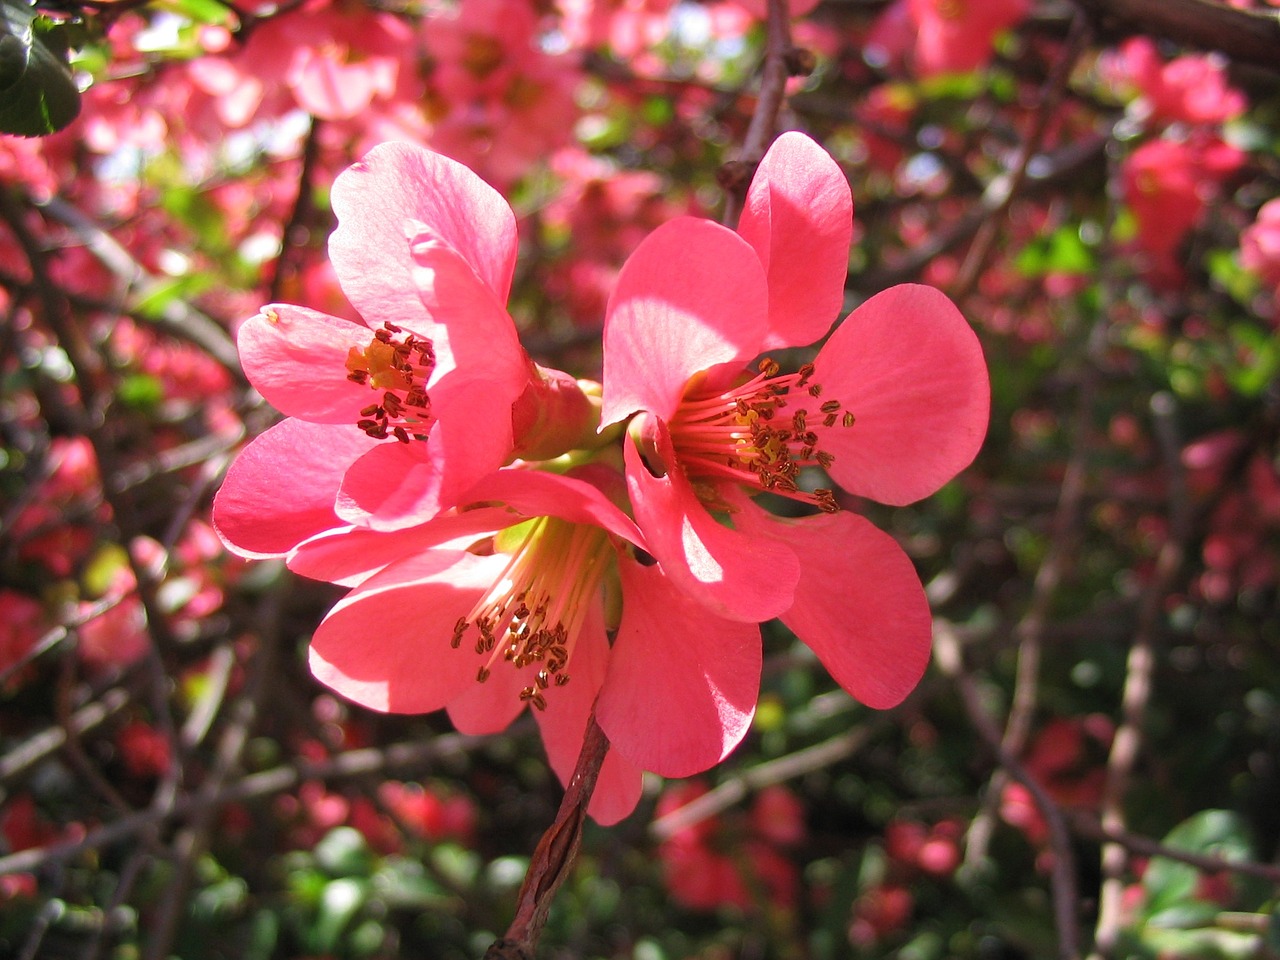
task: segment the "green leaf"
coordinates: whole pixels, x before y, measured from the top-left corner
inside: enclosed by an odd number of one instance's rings
[[[373,856],[363,835],[351,827],[339,826],[328,832],[316,845],[314,853],[317,864],[331,875],[336,877],[367,876],[373,865]]]
[[[1065,226],[1046,237],[1040,237],[1027,244],[1018,254],[1015,263],[1019,272],[1026,277],[1040,277],[1051,273],[1073,275],[1088,275],[1096,272],[1096,263],[1091,250],[1081,238],[1079,230],[1072,226]]]
[[[162,383],[156,378],[148,374],[139,373],[127,376],[120,383],[117,391],[120,401],[127,406],[141,410],[154,410],[164,399],[164,389]]]
[[[311,947],[320,953],[333,953],[341,942],[342,935],[365,904],[369,892],[367,883],[347,876],[329,881],[322,892],[315,924],[310,931]]]
[[[233,24],[231,9],[227,5],[216,0],[167,0],[157,5],[199,24],[229,26]]]
[[[80,96],[67,60],[67,24],[56,22],[37,14],[28,0],[0,0],[0,133],[34,136],[46,135],[66,127],[80,112]]]
[[[1234,812],[1222,810],[1205,810],[1184,821],[1172,830],[1163,841],[1165,846],[1186,852],[1232,860],[1247,859],[1250,854],[1250,844],[1243,820]],[[1202,872],[1191,865],[1156,856],[1151,861],[1143,877],[1143,885],[1148,892],[1143,912],[1148,923],[1160,915],[1162,926],[1169,926],[1180,914],[1176,908],[1185,908],[1195,900]],[[1191,911],[1183,917],[1189,922],[1201,921],[1197,911]]]

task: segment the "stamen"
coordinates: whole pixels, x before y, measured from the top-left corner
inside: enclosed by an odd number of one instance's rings
[[[426,386],[437,363],[432,342],[403,331],[401,327],[388,322],[373,333],[373,339],[363,351],[352,346],[347,357],[348,380],[380,392],[380,401],[362,409],[357,425],[375,440],[391,437],[404,444],[413,439],[426,440],[431,423],[431,406]]]
[[[518,669],[537,664],[533,682],[520,690],[519,699],[540,710],[547,708],[545,691],[568,684],[566,669],[590,603],[598,602],[596,596],[614,554],[603,529],[544,516],[503,531],[495,545],[499,552],[509,549],[510,557],[490,587],[467,615],[459,618],[454,627],[451,645],[456,650],[469,629],[476,633],[474,652],[486,658],[476,677],[484,683],[502,663]]]
[[[814,403],[823,393],[823,385],[813,380],[815,366],[807,362],[794,375],[781,375],[779,364],[767,357],[758,362],[757,375],[742,384],[718,394],[687,394],[668,425],[678,458],[699,496],[713,509],[725,509],[711,480],[728,480],[802,500],[830,513],[839,509],[833,490],[822,488],[807,492],[799,486],[799,475],[805,467],[830,468],[835,458],[832,452],[821,449],[822,431],[836,426],[853,427],[856,417],[836,398]],[[790,403],[796,407],[785,420],[777,414]]]

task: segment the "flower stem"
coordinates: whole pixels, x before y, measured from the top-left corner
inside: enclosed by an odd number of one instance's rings
[[[494,942],[485,953],[483,960],[534,960],[537,942],[548,915],[553,897],[574,864],[579,847],[588,804],[609,746],[608,740],[596,722],[594,706],[587,722],[582,750],[554,821],[539,841],[517,898],[516,914],[504,937]]]

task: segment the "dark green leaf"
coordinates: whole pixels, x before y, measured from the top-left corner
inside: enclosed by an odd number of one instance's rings
[[[67,45],[66,26],[37,15],[31,5],[23,0],[0,0],[0,132],[25,136],[42,136],[64,128],[78,115],[80,107],[79,93],[67,61]]]

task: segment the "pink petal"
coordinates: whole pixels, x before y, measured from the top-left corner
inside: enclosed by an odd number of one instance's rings
[[[768,333],[761,349],[768,350],[808,344],[824,335],[841,312],[852,231],[853,203],[847,179],[830,155],[810,138],[795,131],[782,134],[767,151],[752,181],[737,232],[754,247],[766,271],[768,286]]]
[[[639,546],[644,546],[643,537],[633,521],[629,518],[595,486],[576,478],[538,470],[508,468],[496,472],[484,478],[466,492],[465,503],[498,502],[526,517],[553,516],[575,523],[601,527],[618,537]]]
[[[406,325],[432,339],[441,371],[485,365],[495,382],[507,380],[523,389],[531,376],[530,365],[514,325],[504,305],[465,259],[424,224],[411,223],[411,276],[417,290],[420,303],[419,315],[425,308],[426,318],[406,321]]]
[[[445,458],[436,432],[426,444],[416,441],[406,444],[393,441],[381,442],[353,464],[345,473],[337,499],[336,514],[346,522],[382,531],[401,529],[428,521],[448,505],[442,496],[445,465]]]
[[[712,221],[686,217],[668,222],[649,235],[625,262],[608,304],[604,330],[604,381],[603,422],[608,425],[642,408],[669,420],[691,379],[700,372],[731,361],[744,364],[756,354],[766,331],[766,285],[758,257],[739,236]]]
[[[569,784],[583,744],[587,722],[606,673],[610,649],[605,632],[601,607],[593,604],[572,653],[567,672],[571,678],[568,684],[547,692],[547,709],[535,712],[550,764],[563,784]],[[610,749],[604,760],[587,811],[599,824],[607,826],[618,822],[633,811],[640,798],[642,783],[641,771],[625,759],[614,749]]]
[[[846,490],[887,504],[902,505],[930,495],[973,461],[984,439],[989,413],[989,379],[979,340],[954,304],[944,294],[928,286],[903,284],[886,290],[861,305],[839,326],[817,355],[813,380],[822,385],[824,399],[838,399],[857,419],[851,428],[820,429],[821,447],[836,456],[829,473]]]
[[[443,707],[474,683],[481,660],[470,647],[450,648],[456,620],[469,614],[484,589],[499,575],[507,559],[501,556],[481,557],[454,551],[432,550],[389,567],[338,602],[317,628],[311,643],[310,664],[315,678],[349,699],[373,710],[400,713],[427,713]]]
[[[799,578],[799,562],[789,548],[773,539],[746,535],[717,522],[698,499],[694,489],[678,465],[665,425],[661,425],[655,436],[658,455],[668,467],[664,476],[657,477],[647,468],[630,437],[624,441],[627,479],[635,517],[650,550],[673,583],[715,614],[739,621],[757,622],[773,618],[792,605],[793,590]]]
[[[525,709],[526,703],[518,697],[523,688],[533,685],[537,667],[532,663],[518,670],[514,665],[500,659],[485,681],[472,683],[459,695],[449,702],[447,710],[452,725],[461,733],[472,735],[486,735],[503,731]],[[478,655],[475,659],[475,672],[479,670],[486,658]],[[462,650],[468,649],[469,640],[464,638]]]
[[[513,452],[513,407],[534,377],[534,368],[518,339],[514,324],[501,305],[455,253],[420,235],[414,247],[414,276],[430,325],[417,321],[409,325],[432,338],[439,365],[427,387],[436,419],[430,442],[439,448],[442,467],[441,496],[450,503],[472,483],[510,460]]]
[[[283,556],[304,540],[342,523],[335,513],[335,502],[343,475],[352,462],[376,443],[355,426],[320,425],[287,418],[253,440],[231,465],[214,502],[213,520],[216,531],[231,550],[244,557],[262,558]]]
[[[795,520],[777,520],[752,505],[736,515],[743,529],[784,539],[801,559],[801,574],[792,608],[780,616],[783,622],[814,651],[836,681],[860,702],[879,710],[896,705],[919,683],[930,657],[932,620],[928,603],[913,564],[894,539],[863,518],[853,513],[822,514]]]
[[[422,311],[412,279],[413,264],[406,232],[411,220],[426,224],[467,262],[501,304],[507,301],[517,248],[515,217],[506,201],[467,167],[448,158],[408,143],[384,143],[373,148],[365,157],[342,173],[334,183],[331,201],[339,223],[329,243],[331,259],[347,298],[367,320],[407,322]]]
[[[374,337],[368,327],[303,307],[286,304],[272,304],[240,326],[237,339],[242,365],[250,381],[271,405],[287,415],[317,423],[355,423],[360,417],[360,410],[379,398],[369,387],[349,381],[346,362],[350,348],[365,349]]]
[[[372,72],[363,64],[342,64],[316,50],[306,50],[292,74],[290,88],[302,109],[322,119],[339,120],[355,117],[370,105],[375,93]]]
[[[664,776],[681,777],[701,772],[724,759],[747,733],[754,713],[761,671],[761,647],[758,626],[717,618],[675,588],[657,567],[625,562],[620,565],[624,602],[622,618],[610,657],[609,669],[597,705],[597,719],[617,753],[635,766]]]
[[[309,578],[353,586],[392,563],[425,549],[454,541],[463,541],[456,549],[464,549],[472,541],[511,524],[514,519],[510,511],[495,508],[469,510],[462,515],[441,517],[429,523],[386,532],[361,527],[347,526],[325,531],[298,545],[288,556],[287,565],[292,571]]]

